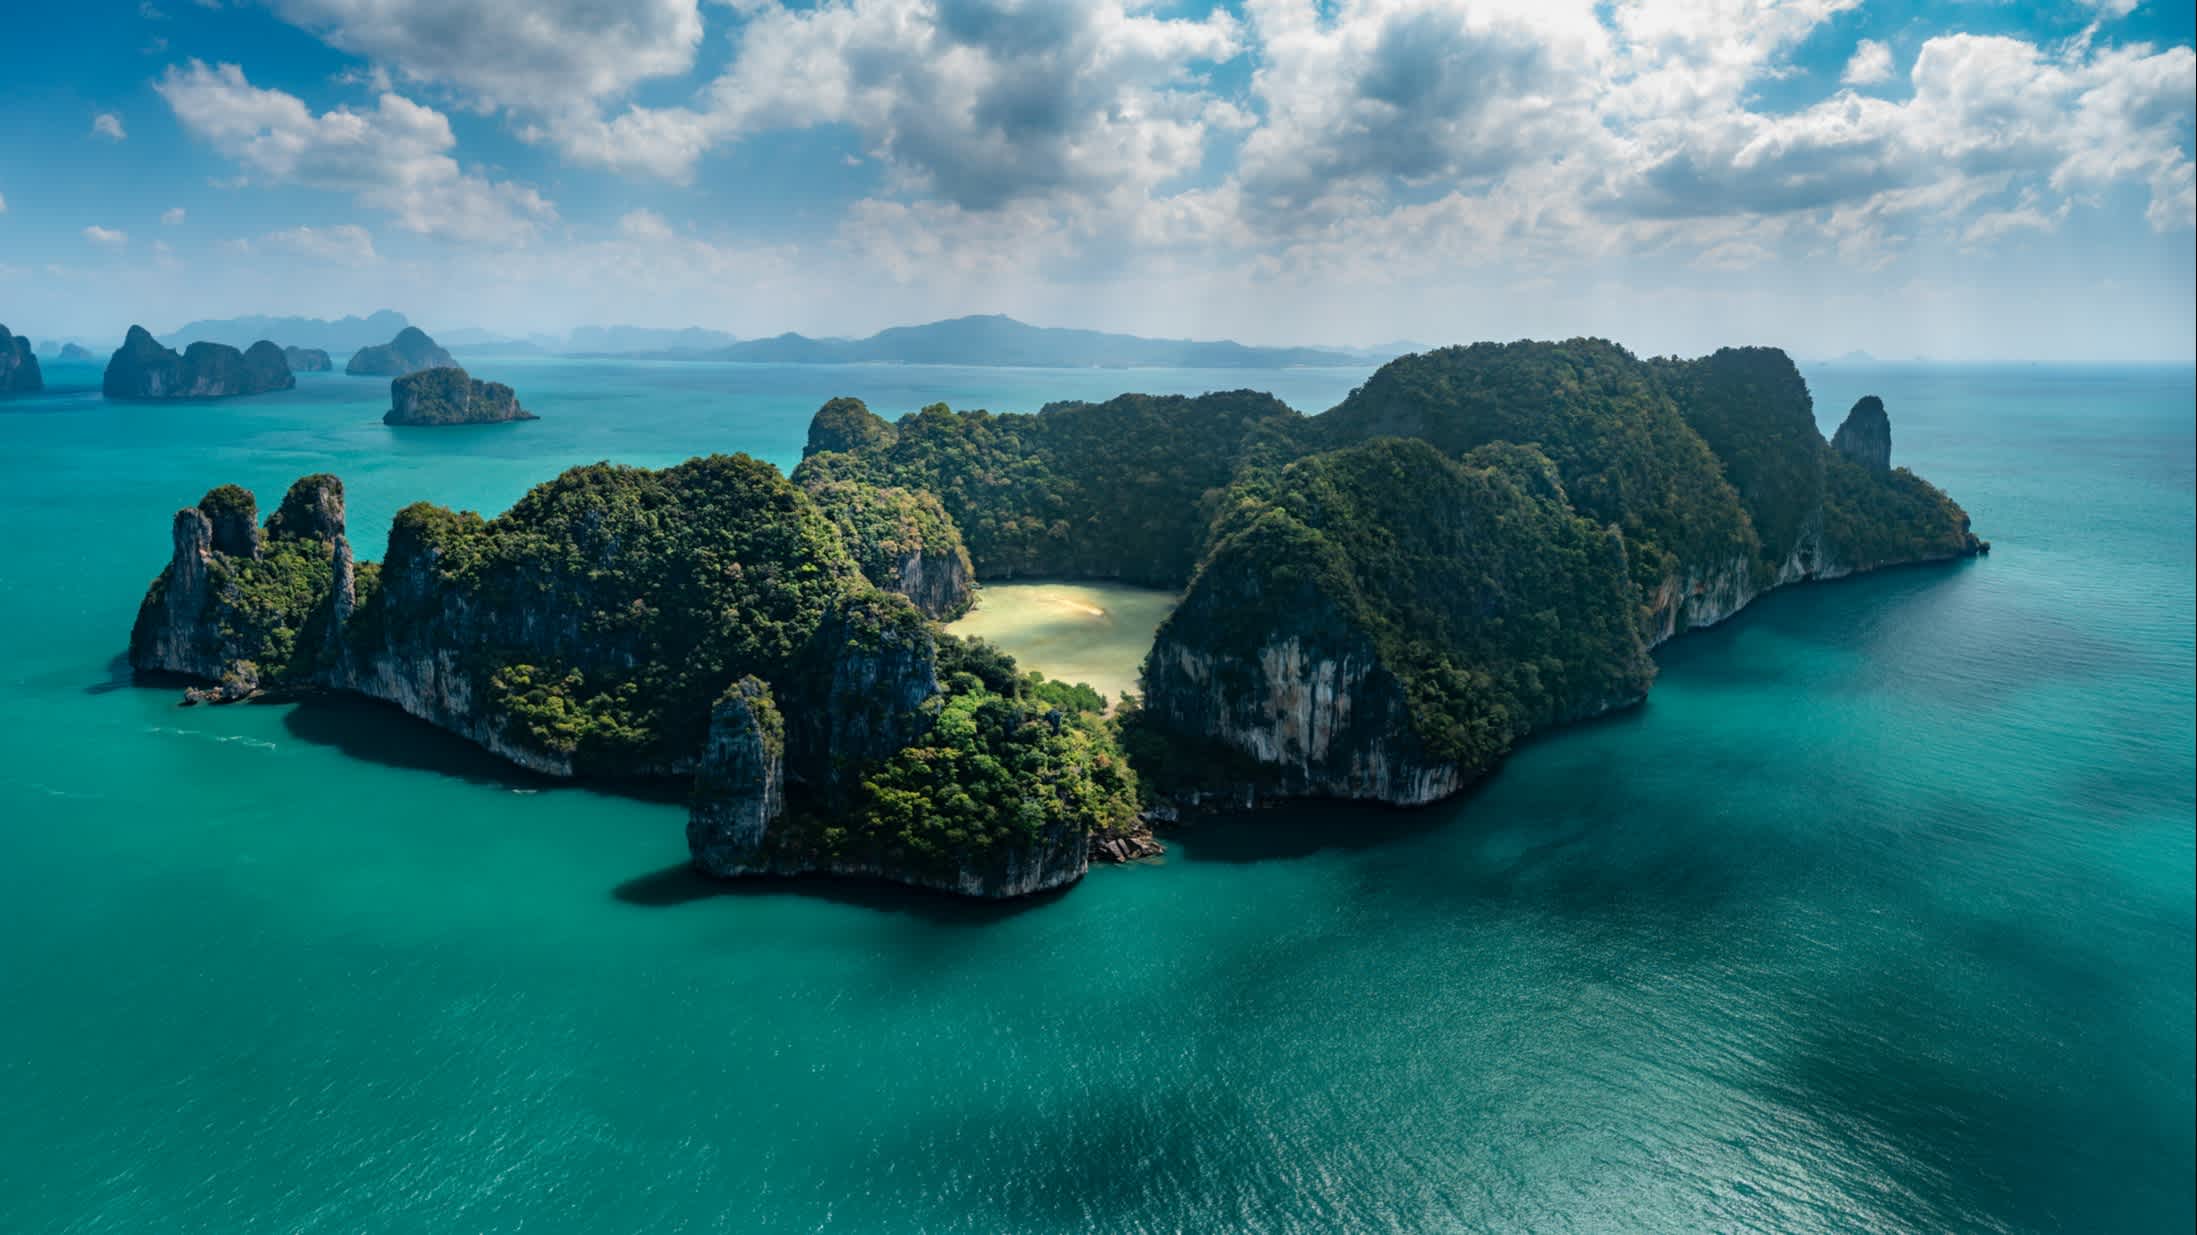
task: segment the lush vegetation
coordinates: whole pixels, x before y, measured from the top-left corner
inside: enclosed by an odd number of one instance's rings
[[[1173,636],[1245,659],[1277,636],[1298,635],[1325,649],[1361,635],[1401,685],[1412,731],[1432,757],[1477,768],[1493,763],[1526,730],[1639,695],[1653,675],[1637,630],[1622,540],[1568,508],[1555,464],[1533,447],[1484,446],[1455,461],[1422,440],[1376,439],[1248,477],[1235,488],[1217,526],[1215,548],[1192,594],[1168,624]],[[1332,615],[1343,631],[1316,629]]]
[[[1660,359],[1650,362],[1685,419],[1721,462],[1724,474],[1744,504],[1759,542],[1759,568],[1766,581],[1800,542],[1810,520],[1816,517],[1823,503],[1825,450],[1806,383],[1785,353],[1773,348],[1724,349],[1696,360]]]
[[[820,413],[797,481],[857,479],[936,494],[959,528],[979,576],[1107,578],[1176,587],[1188,579],[1202,549],[1211,496],[1228,484],[1246,447],[1264,428],[1293,425],[1301,418],[1270,395],[1241,391],[1191,397],[1124,395],[1105,403],[1055,403],[1034,414],[958,413],[936,403],[885,428],[854,400],[836,400]]]
[[[1013,659],[989,644],[941,635],[936,642],[941,693],[927,705],[928,724],[922,738],[865,769],[854,791],[839,810],[805,804],[777,842],[816,857],[874,862],[939,875],[994,869],[1020,855],[1056,848],[1077,853],[1093,837],[1129,832],[1138,826],[1138,784],[1098,697],[1088,686],[1070,686],[1018,671]]]
[[[1581,514],[1624,531],[1634,578],[1644,601],[1683,567],[1757,557],[1759,545],[1740,502],[1707,444],[1689,427],[1649,367],[1607,340],[1578,339],[1559,343],[1527,342],[1444,348],[1390,362],[1336,408],[1314,421],[1314,440],[1329,447],[1384,436],[1420,437],[1452,457],[1497,441],[1535,445],[1555,463],[1571,502]]]
[[[1949,558],[1974,551],[1968,515],[1941,490],[1902,467],[1879,475],[1839,453],[1826,451],[1825,534],[1842,563],[1860,571],[1892,564]]]
[[[958,581],[958,588],[925,590],[942,594],[910,596],[931,617],[948,621],[966,611],[970,602],[967,585],[974,568],[957,526],[934,494],[897,487],[879,487],[861,480],[812,478],[806,490],[839,529],[843,541],[866,577],[877,587],[899,589],[905,565],[919,558],[930,568],[940,571],[940,581]]]
[[[353,624],[353,639],[450,643],[474,666],[488,702],[511,719],[514,731],[539,748],[599,771],[630,771],[671,764],[698,751],[712,703],[728,683],[746,674],[778,678],[860,579],[834,528],[810,500],[769,465],[743,455],[702,457],[661,472],[603,464],[574,469],[534,490],[492,521],[420,503],[400,511],[392,531],[390,556]]]

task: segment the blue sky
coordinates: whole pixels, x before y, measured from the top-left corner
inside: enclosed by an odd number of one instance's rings
[[[254,312],[334,315],[393,306],[432,327],[480,326],[517,333],[609,322],[840,334],[976,311],[1056,324],[1280,343],[1609,335],[1644,352],[1696,352],[1726,343],[1973,359],[2190,361],[2197,332],[2191,6],[2120,0],[1918,3],[1895,0],[1251,0],[1222,4],[1044,0],[92,0],[13,7],[0,59],[0,318],[31,336],[114,339],[125,325]]]

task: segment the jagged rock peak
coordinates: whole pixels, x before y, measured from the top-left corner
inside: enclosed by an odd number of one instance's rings
[[[341,480],[332,474],[322,473],[305,476],[293,483],[266,527],[268,537],[331,541],[341,538],[345,532],[344,490]]]
[[[208,522],[210,548],[216,552],[243,557],[256,557],[259,553],[259,529],[255,494],[240,486],[226,483],[211,490],[201,499],[196,508]]]
[[[1833,437],[1832,444],[1837,451],[1877,473],[1890,470],[1891,436],[1889,420],[1881,398],[1868,394],[1857,401]]]
[[[742,874],[754,868],[771,825],[784,813],[785,724],[767,684],[750,674],[731,685],[713,707],[704,752],[698,767],[687,835],[693,863],[704,872],[721,877]]]
[[[163,346],[143,327],[132,324],[122,346],[110,358],[103,379],[103,394],[112,399],[144,400],[221,397],[259,394],[292,388],[296,383],[280,348],[263,339],[244,352],[224,344],[202,341],[191,343],[182,354]]]

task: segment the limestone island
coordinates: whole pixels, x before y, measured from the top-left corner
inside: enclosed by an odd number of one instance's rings
[[[293,372],[329,372],[332,368],[331,358],[324,349],[285,346],[282,350],[287,363]]]
[[[4,325],[0,325],[0,395],[32,393],[43,391],[43,377],[38,359],[28,337],[12,335]]]
[[[96,363],[99,359],[96,353],[76,343],[71,342],[64,345],[58,350],[57,361],[67,363]]]
[[[388,344],[362,347],[350,358],[345,370],[347,375],[397,377],[432,368],[454,367],[457,361],[424,332],[415,327],[407,326],[398,332]]]
[[[1642,359],[1599,339],[1447,348],[1394,360],[1328,413],[1307,417],[1256,391],[1051,404],[1033,415],[926,408],[890,423],[850,398],[823,407],[792,477],[745,455],[703,457],[659,472],[597,463],[540,485],[495,519],[418,503],[397,514],[383,563],[354,561],[335,477],[302,478],[261,528],[252,494],[224,485],[175,517],[171,561],[147,593],[130,640],[132,666],[195,676],[209,701],[327,689],[380,698],[537,772],[562,777],[689,780],[688,846],[697,867],[716,876],[826,872],[1004,898],[1069,884],[1100,860],[1153,853],[1149,828],[1192,810],[1322,796],[1416,807],[1484,778],[1526,734],[1640,702],[1655,677],[1652,648],[1787,584],[1987,552],[1951,498],[1890,460],[1882,402],[1865,398],[1831,444],[1818,432],[1806,383],[1781,350],[1731,348],[1700,359]],[[1133,582],[1183,591],[1144,661],[1141,700],[1046,680],[986,643],[944,633],[937,621],[965,609],[970,581],[1023,578]]]
[[[449,366],[423,370],[393,379],[391,386],[392,406],[383,419],[385,424],[396,426],[438,426],[499,423],[539,419],[521,407],[511,386],[474,379],[462,368]]]
[[[242,352],[229,345],[203,341],[191,343],[182,354],[163,346],[141,326],[132,325],[125,340],[109,359],[103,378],[103,393],[110,399],[131,400],[199,399],[261,394],[294,388],[295,382],[280,347],[263,339]]]

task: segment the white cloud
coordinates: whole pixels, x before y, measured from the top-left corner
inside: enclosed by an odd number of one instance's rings
[[[1232,58],[1242,49],[1237,22],[1223,11],[1199,20],[1154,16],[1123,0],[1065,3],[1054,0],[838,0],[802,11],[760,4],[744,25],[731,66],[687,107],[630,107],[609,119],[568,112],[527,130],[587,164],[683,180],[706,150],[757,132],[848,125],[905,191],[934,194],[962,206],[988,209],[1030,194],[1131,184],[1150,187],[1199,166],[1210,121],[1198,66]]]
[[[334,47],[369,59],[409,81],[451,85],[486,106],[524,106],[553,109],[624,92],[643,80],[687,72],[704,29],[696,0],[272,0],[281,18],[317,34]]]
[[[1894,69],[1889,47],[1881,41],[1863,39],[1857,45],[1841,76],[1841,83],[1854,86],[1864,86],[1882,83],[1894,77]]]
[[[119,142],[125,140],[127,135],[121,118],[115,113],[104,112],[95,114],[91,130],[92,135]]]
[[[490,244],[523,244],[556,215],[555,208],[534,189],[463,170],[450,152],[457,142],[445,116],[395,94],[381,94],[374,109],[360,112],[342,106],[316,116],[298,97],[251,86],[237,65],[208,66],[195,60],[186,68],[171,68],[155,85],[189,133],[240,164],[247,179],[276,184],[291,183],[351,193],[363,205],[389,212],[404,230]]]
[[[2141,0],[2076,0],[2080,4],[2097,12],[2102,19],[2116,19],[2128,16],[2139,6]]]
[[[160,217],[160,222],[164,225],[177,225],[185,221],[187,213],[184,207],[173,207],[164,211]]]
[[[323,227],[303,226],[267,233],[259,238],[257,245],[266,249],[345,266],[366,266],[380,261],[370,233],[361,226],[345,224]]]
[[[7,203],[4,194],[0,194],[0,214],[5,214],[7,211]]]
[[[88,225],[82,229],[81,234],[89,242],[100,247],[110,249],[119,249],[127,245],[128,237],[125,232],[96,225]]]

